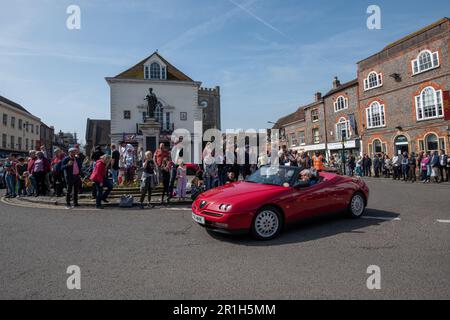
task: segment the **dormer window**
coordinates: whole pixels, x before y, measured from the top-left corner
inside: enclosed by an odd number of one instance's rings
[[[439,54],[436,50],[436,52],[432,52],[429,50],[424,50],[418,55],[416,59],[412,61],[412,63],[413,75],[417,74],[436,68],[440,66],[439,61]]]
[[[366,91],[380,87],[383,85],[382,79],[382,75],[381,73],[379,74],[376,72],[371,72],[365,80],[364,78],[364,90]]]
[[[149,65],[145,65],[144,68],[144,75],[145,79],[150,80],[166,80],[166,68],[165,66],[161,66],[158,62],[154,62]]]

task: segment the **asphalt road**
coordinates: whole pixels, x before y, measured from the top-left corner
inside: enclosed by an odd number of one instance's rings
[[[260,243],[248,237],[213,236],[192,222],[189,208],[176,210],[158,209],[146,211],[113,209],[108,211],[47,209],[43,207],[19,207],[0,203],[0,299],[236,299],[450,299],[450,185],[407,184],[400,182],[368,180],[371,197],[365,219],[357,220],[335,217],[301,224],[290,229],[274,241]],[[67,266],[76,265],[81,268],[81,290],[67,290]],[[367,269],[371,265],[379,266],[381,271],[381,290],[369,290],[366,285]]]

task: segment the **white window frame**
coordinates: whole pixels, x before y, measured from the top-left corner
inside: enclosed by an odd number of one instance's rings
[[[320,144],[321,141],[320,136],[320,132],[319,128],[313,128],[312,131],[313,144]],[[317,136],[313,133],[317,132]],[[318,138],[316,142],[316,137]]]
[[[350,121],[343,117],[339,119],[338,123],[335,124],[335,127],[336,141],[342,141],[342,131],[343,133],[342,125],[346,126],[345,127],[346,135],[346,140],[348,140],[351,138]]]
[[[291,147],[298,146],[298,138],[296,133],[291,131],[289,139],[290,138]]]
[[[421,74],[422,73],[440,67],[440,62],[439,51],[431,52],[433,51],[427,50],[422,50],[418,55],[411,63],[413,75]],[[431,67],[421,69],[420,60],[421,56],[426,53],[428,53],[431,57]]]
[[[314,123],[319,121],[320,120],[320,116],[319,109],[312,109],[311,112],[311,121]],[[317,115],[317,119],[314,120],[314,118],[313,120],[314,116],[315,112]]]
[[[375,89],[380,87],[383,86],[383,77],[382,73],[378,73],[374,71],[373,71],[368,74],[367,78],[364,79],[364,90],[367,91]],[[370,77],[372,76],[375,75],[376,79],[376,83],[375,85],[371,85]]]
[[[379,101],[373,101],[367,109],[366,107],[366,120],[367,128],[370,129],[386,127],[386,120],[385,105],[378,102]],[[372,121],[373,115],[373,106],[378,103],[380,110],[380,125],[373,125],[373,119]]]
[[[443,118],[444,116],[443,95],[443,91],[441,90],[437,90],[431,86],[427,86],[429,87],[426,87],[420,92],[418,96],[415,96],[415,101],[416,117],[417,121],[424,121],[434,119]],[[424,110],[424,104],[423,97],[422,97],[425,90],[426,90],[429,89],[433,90],[435,106],[436,116],[430,117],[425,117]],[[441,114],[439,114],[439,105],[438,96],[440,99],[440,110]],[[419,115],[419,111],[421,111],[421,118]]]
[[[167,69],[165,65],[163,65],[157,61],[151,61],[151,62],[145,65],[144,66],[144,79],[147,80],[166,80],[167,78]],[[152,77],[151,67],[153,64],[157,64],[159,67],[159,77]]]
[[[343,110],[348,109],[348,98],[342,95],[341,95],[337,97],[334,103],[334,110],[335,112],[339,112]],[[343,104],[344,104],[342,108],[340,108],[340,99],[343,99]]]
[[[306,145],[306,135],[305,131],[299,131],[298,134],[298,139],[300,146],[302,146]],[[303,135],[303,139],[301,138]]]

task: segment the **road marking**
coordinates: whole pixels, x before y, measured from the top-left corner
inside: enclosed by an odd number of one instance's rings
[[[450,224],[450,220],[437,220],[437,222],[441,223],[445,223]]]
[[[160,208],[164,210],[175,211],[192,211],[192,209],[190,208]]]
[[[401,219],[399,218],[394,218],[382,217],[366,216],[361,217],[364,219],[371,219],[387,221],[401,221]]]

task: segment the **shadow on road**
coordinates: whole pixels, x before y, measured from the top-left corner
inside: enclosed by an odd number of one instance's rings
[[[236,236],[221,234],[210,231],[207,232],[215,239],[220,241],[224,241],[239,245],[262,247],[298,243],[302,243],[324,238],[344,233],[357,233],[363,234],[366,232],[363,229],[370,226],[377,226],[390,221],[388,220],[379,220],[371,218],[381,218],[392,219],[400,217],[398,213],[368,208],[365,213],[364,217],[372,217],[365,219],[353,219],[347,218],[342,214],[325,215],[323,216],[304,220],[287,227],[279,237],[270,241],[258,241],[254,239],[249,235],[240,235]]]

